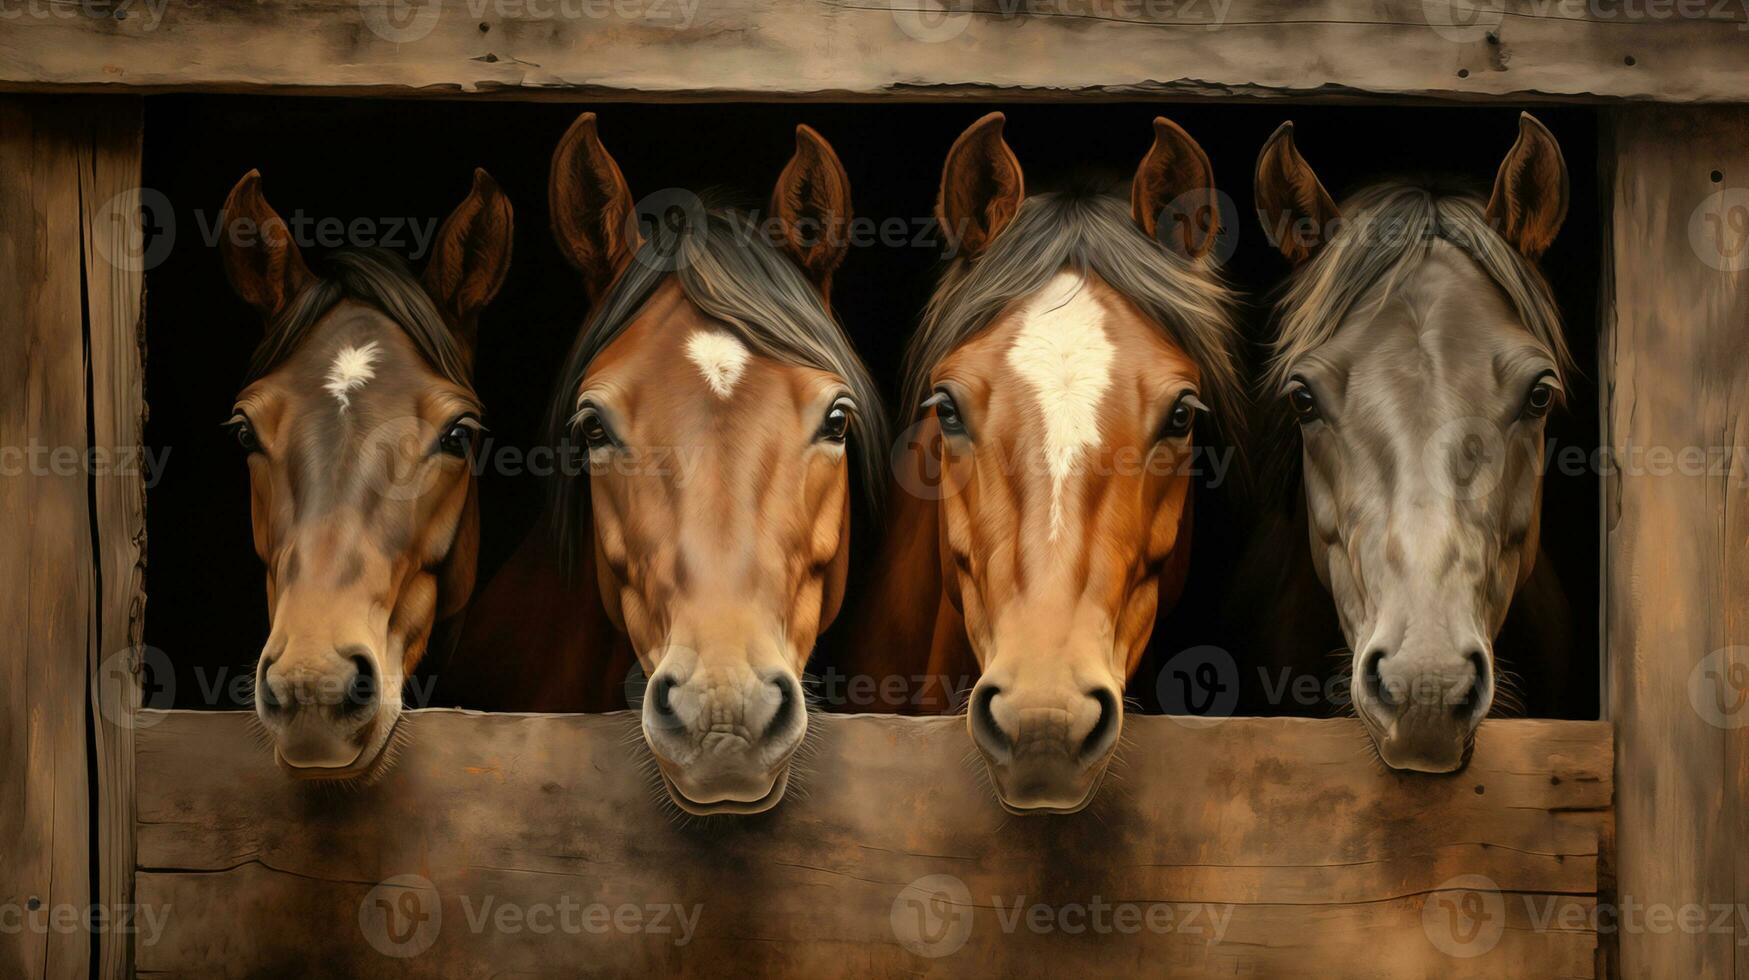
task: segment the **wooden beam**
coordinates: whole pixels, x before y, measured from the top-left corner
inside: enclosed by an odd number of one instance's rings
[[[1127,719],[1122,759],[1091,809],[1071,817],[1009,817],[994,801],[974,765],[961,718],[816,717],[803,775],[775,811],[757,817],[678,821],[659,801],[632,715],[517,715],[428,710],[409,715],[408,743],[390,774],[370,787],[340,790],[293,782],[275,768],[244,713],[153,712],[138,733],[139,902],[161,913],[162,933],[139,939],[140,976],[255,975],[292,961],[313,975],[414,977],[561,974],[1074,976],[1092,971],[1297,977],[1593,976],[1597,943],[1589,924],[1597,887],[1598,835],[1611,801],[1609,725],[1598,722],[1489,721],[1468,770],[1448,778],[1394,774],[1376,764],[1355,722],[1237,718],[1199,729],[1160,716]],[[648,929],[657,906],[698,915],[686,935]]]
[[[92,487],[98,574],[97,642],[91,647],[90,694],[97,835],[97,901],[109,909],[125,908],[132,903],[134,786],[133,729],[141,685],[146,496],[141,458],[145,413],[143,389],[144,326],[141,311],[143,270],[152,257],[140,223],[142,119],[140,99],[124,97],[82,102],[79,118],[91,136],[79,146],[79,179],[92,406],[90,440],[95,451]],[[131,934],[108,929],[100,933],[95,976],[118,979],[131,976]]]
[[[0,477],[0,769],[0,914],[0,976],[34,978],[84,978],[90,962],[91,932],[61,928],[69,914],[82,917],[91,903],[87,772],[87,660],[93,640],[93,585],[87,468],[86,370],[81,302],[80,125],[69,118],[65,102],[4,97],[0,102],[0,263]]]
[[[1740,910],[1749,892],[1749,730],[1749,649],[1749,470],[1742,439],[1749,430],[1749,109],[1623,110],[1612,119],[1609,193],[1614,304],[1605,317],[1607,432],[1620,467],[1606,475],[1607,640],[1611,661],[1612,720],[1617,727],[1618,887],[1622,906]],[[1745,924],[1733,913],[1722,930],[1623,928],[1619,941],[1623,976],[1749,977]],[[1672,469],[1672,460],[1698,451],[1705,462]]]
[[[37,0],[17,4],[0,35],[0,87],[371,94],[577,99],[726,98],[847,99],[1298,97],[1320,99],[1391,96],[1467,101],[1504,97],[1522,101],[1731,101],[1749,98],[1744,8],[1710,1],[1593,6],[1548,0],[1463,0],[1453,5],[1417,0],[595,0],[259,0],[249,3],[172,3],[168,0],[88,0],[75,4]]]

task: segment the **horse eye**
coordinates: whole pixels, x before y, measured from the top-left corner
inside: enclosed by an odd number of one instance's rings
[[[1162,438],[1180,438],[1190,433],[1195,420],[1196,412],[1205,408],[1194,394],[1186,393],[1175,403],[1164,424],[1162,432]]]
[[[465,420],[458,420],[452,424],[439,441],[439,451],[445,454],[456,457],[466,457],[471,450],[476,430]]]
[[[592,451],[611,446],[612,439],[604,424],[599,416],[592,412],[583,416],[579,422],[579,429],[588,449]]]
[[[832,404],[815,438],[829,442],[842,444],[845,440],[850,422],[850,403],[842,399]]]
[[[938,425],[944,434],[958,436],[967,434],[964,421],[951,394],[944,390],[938,390],[924,404],[933,408]]]
[[[255,431],[247,418],[239,413],[228,422],[227,426],[232,429],[233,435],[241,449],[246,453],[253,454],[263,450]]]
[[[1320,417],[1316,397],[1308,386],[1296,380],[1292,384],[1288,392],[1288,399],[1298,421],[1303,424],[1315,421]]]
[[[1541,418],[1547,415],[1554,401],[1555,395],[1555,386],[1545,377],[1539,379],[1533,386],[1528,396],[1524,414],[1532,418]]]

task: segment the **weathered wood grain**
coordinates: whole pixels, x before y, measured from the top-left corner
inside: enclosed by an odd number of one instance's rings
[[[1749,691],[1749,625],[1749,424],[1749,109],[1623,110],[1613,118],[1610,203],[1613,301],[1604,321],[1608,439],[1625,466],[1606,478],[1608,580],[1605,594],[1613,719],[1617,735],[1618,890],[1623,904],[1740,908],[1749,888],[1749,709],[1738,703]],[[1724,930],[1624,930],[1620,938],[1622,974],[1629,977],[1749,977],[1743,922],[1734,915]],[[1707,464],[1697,471],[1656,471],[1650,450],[1705,450]]]
[[[0,501],[0,772],[0,915],[18,931],[0,936],[0,977],[84,978],[90,958],[90,933],[29,926],[51,924],[58,909],[84,910],[91,903],[86,752],[87,659],[92,637],[93,591],[87,479],[82,456],[87,443],[86,376],[81,299],[79,173],[81,127],[68,121],[64,102],[0,97]]]
[[[805,775],[775,812],[751,818],[679,822],[657,801],[631,715],[494,715],[428,710],[410,716],[410,744],[381,782],[351,791],[292,783],[275,769],[244,714],[157,712],[137,734],[139,902],[164,912],[165,931],[137,948],[140,976],[323,974],[336,976],[845,975],[1066,976],[1117,973],[1268,976],[1592,976],[1597,941],[1587,925],[1597,886],[1598,831],[1611,801],[1609,725],[1593,722],[1488,722],[1469,770],[1447,779],[1390,774],[1372,760],[1361,730],[1349,721],[1238,718],[1197,730],[1158,716],[1129,719],[1121,764],[1089,811],[1070,817],[1015,817],[1002,812],[967,759],[969,742],[959,718],[819,717]],[[532,932],[533,922],[497,918],[574,905],[699,907],[696,933],[682,946],[673,934],[589,930]],[[1474,886],[1459,875],[1485,875],[1499,906],[1475,922],[1498,936],[1479,956],[1449,956],[1433,939],[1450,937],[1449,907]],[[1174,910],[1171,930],[1101,933],[1076,916],[1100,903]],[[929,875],[951,875],[966,891],[925,921],[901,892]],[[406,959],[387,933],[378,899],[388,902],[407,937],[419,914],[438,914],[430,948]],[[970,923],[964,946],[935,959],[900,944],[956,922]],[[373,888],[401,874],[429,880],[432,893]],[[1034,932],[1029,915],[1048,915],[1060,928]]]
[[[1416,96],[1444,99],[1727,101],[1749,97],[1743,8],[1719,3],[1589,5],[1538,0],[1462,0],[1454,5],[1416,0],[655,0],[262,0],[246,3],[171,3],[166,0],[94,0],[80,4],[42,1],[16,4],[0,34],[0,85],[17,89],[53,87],[352,93],[578,98],[1048,98],[1068,96],[1123,98]]]
[[[143,589],[146,491],[139,456],[144,431],[142,277],[149,256],[139,220],[142,125],[140,100],[124,96],[83,102],[79,118],[90,137],[80,145],[78,174],[82,219],[91,398],[91,445],[105,453],[91,483],[98,567],[97,640],[90,655],[90,696],[97,834],[97,900],[110,909],[130,905],[133,891],[133,712],[140,698],[139,667],[145,597]],[[131,976],[131,935],[122,931],[103,931],[94,974],[104,978]]]

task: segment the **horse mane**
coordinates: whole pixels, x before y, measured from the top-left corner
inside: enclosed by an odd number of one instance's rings
[[[1196,363],[1203,376],[1201,395],[1210,405],[1216,426],[1234,446],[1242,446],[1246,399],[1241,378],[1238,300],[1209,263],[1186,259],[1147,237],[1133,221],[1128,199],[1099,189],[1087,188],[1029,196],[984,254],[973,261],[957,258],[947,267],[907,351],[903,373],[901,418],[911,418],[926,395],[930,376],[941,361],[985,327],[1011,303],[1038,290],[1065,267],[1098,276],[1142,310],[1152,322]]]
[[[467,362],[451,328],[424,288],[399,255],[383,250],[362,248],[341,251],[328,256],[322,265],[325,274],[304,288],[268,326],[253,355],[245,384],[253,382],[273,371],[297,350],[312,327],[341,302],[353,300],[376,308],[400,326],[432,368],[453,383],[471,392],[474,388],[465,366]]]
[[[1364,187],[1342,203],[1340,225],[1329,241],[1287,279],[1274,304],[1273,328],[1260,399],[1264,447],[1262,471],[1276,474],[1275,501],[1286,507],[1295,501],[1301,464],[1296,426],[1282,396],[1299,359],[1330,340],[1362,299],[1381,279],[1386,286],[1377,299],[1382,304],[1394,287],[1429,257],[1435,241],[1444,241],[1464,251],[1505,296],[1528,331],[1552,353],[1559,380],[1576,370],[1551,290],[1538,269],[1499,234],[1487,219],[1485,199],[1473,186],[1445,179],[1425,177],[1383,180]]]
[[[565,360],[548,414],[548,438],[570,461],[577,392],[593,360],[626,330],[661,284],[672,275],[692,303],[762,357],[834,373],[848,384],[858,410],[852,415],[849,448],[870,514],[879,514],[885,452],[889,443],[885,416],[878,390],[837,318],[789,257],[775,246],[752,215],[724,206],[697,208],[676,223],[660,221],[590,315]],[[566,568],[573,568],[588,546],[587,466],[566,464],[555,479],[548,511]]]

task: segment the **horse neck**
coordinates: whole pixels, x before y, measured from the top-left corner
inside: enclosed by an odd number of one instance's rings
[[[905,704],[852,705],[853,709],[905,713],[941,713],[956,706],[949,687],[978,673],[962,622],[943,591],[939,550],[939,503],[912,494],[896,481],[889,487],[887,522],[862,599],[855,603],[840,635],[844,637],[842,663],[851,677],[873,677],[877,690],[888,677],[904,678]]]
[[[1497,663],[1520,678],[1514,686],[1526,716],[1581,717],[1597,709],[1588,692],[1575,690],[1574,641],[1577,630],[1568,596],[1550,557],[1540,546],[1528,579],[1516,591],[1494,648]]]
[[[607,711],[624,707],[624,681],[635,660],[628,639],[614,628],[602,605],[592,547],[583,550],[576,567],[567,573],[550,519],[542,518],[478,595],[468,612],[448,675],[443,679],[448,699],[474,709],[508,711]],[[582,538],[592,542],[591,526]]]
[[[1256,667],[1267,672],[1272,680],[1281,670],[1321,677],[1336,664],[1327,654],[1345,644],[1332,599],[1315,574],[1308,542],[1308,519],[1303,498],[1297,495],[1284,506],[1260,506],[1251,514],[1253,532],[1237,568],[1223,619],[1241,625],[1242,647]],[[1265,710],[1280,712],[1284,706],[1267,706]]]

